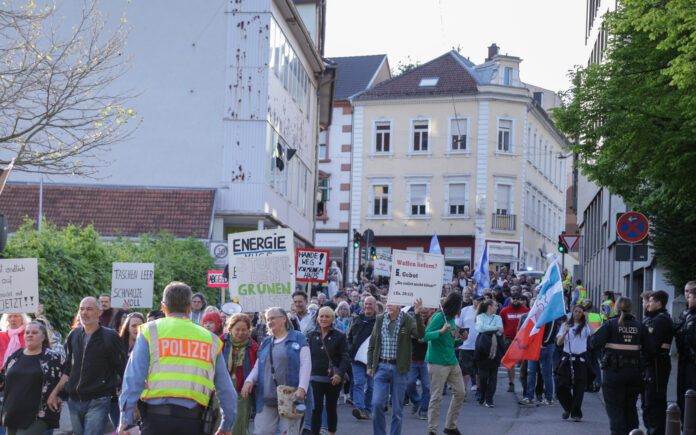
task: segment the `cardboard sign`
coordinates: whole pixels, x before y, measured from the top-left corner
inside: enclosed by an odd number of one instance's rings
[[[423,306],[427,308],[439,308],[444,268],[444,256],[437,254],[428,254],[419,252],[399,250],[394,250],[392,254],[393,260],[387,304],[400,305],[412,305],[417,298],[423,299]]]
[[[454,267],[452,266],[444,266],[443,284],[451,284],[454,278],[453,276],[454,272]]]
[[[224,271],[214,270],[216,271],[207,271],[207,287],[228,287],[228,282],[227,278],[223,276]]]
[[[288,256],[273,255],[275,256],[251,257],[239,257],[236,261],[236,278],[232,281],[236,288],[236,293],[232,293],[233,298],[237,297],[242,308],[246,312],[259,312],[271,307],[280,307],[288,309],[292,303],[291,295],[294,291],[294,280],[286,266],[290,260]]]
[[[38,267],[36,258],[26,258],[22,259],[0,259],[0,313],[33,313],[37,311],[39,297],[38,290]]]
[[[152,308],[153,302],[154,272],[154,263],[112,263],[112,275],[111,296],[112,306],[117,307],[121,307],[125,301],[132,308]]]
[[[321,250],[298,248],[296,252],[296,281],[321,283],[327,281],[328,269],[328,262],[330,251],[326,250]]]
[[[392,260],[392,256],[390,252],[377,251],[377,259],[373,261],[374,269],[374,274],[378,276],[390,276],[391,272]]]
[[[277,306],[288,310],[292,303],[291,295],[295,288],[295,264],[294,235],[292,229],[282,229],[254,231],[229,234],[228,239],[229,267],[229,290],[231,299],[237,298],[244,312],[252,312],[263,311],[268,307]]]

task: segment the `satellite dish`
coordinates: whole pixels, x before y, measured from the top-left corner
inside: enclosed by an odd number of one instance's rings
[[[221,311],[228,315],[231,315],[242,312],[242,307],[240,304],[233,302],[226,302],[228,303],[224,303],[221,307]]]

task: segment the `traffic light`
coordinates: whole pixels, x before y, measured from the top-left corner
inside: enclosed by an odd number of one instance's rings
[[[355,249],[359,248],[361,236],[359,232],[355,231],[354,230],[353,239],[353,245]]]
[[[376,260],[377,258],[376,251],[376,247],[372,246],[370,249],[370,257],[373,259],[371,260]]]
[[[567,253],[568,251],[566,246],[562,238],[563,237],[559,235],[558,240],[558,249],[559,253]]]

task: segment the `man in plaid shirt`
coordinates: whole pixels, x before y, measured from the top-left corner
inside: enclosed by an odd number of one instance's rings
[[[391,385],[392,405],[391,435],[400,435],[403,410],[402,405],[408,373],[411,367],[412,338],[421,339],[425,334],[425,327],[420,314],[422,306],[422,299],[416,299],[414,306],[414,318],[402,311],[399,305],[388,305],[386,313],[377,316],[368,348],[367,376],[374,376],[373,408],[373,434],[378,435],[386,435],[386,423],[384,405],[388,400],[389,391]]]

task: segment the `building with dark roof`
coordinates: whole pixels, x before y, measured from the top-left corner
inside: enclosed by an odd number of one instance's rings
[[[353,129],[353,119],[351,98],[391,77],[387,55],[370,55],[332,58],[328,61],[337,70],[336,75],[332,122],[327,130],[320,133],[319,148],[319,165],[315,245],[321,248],[330,250],[330,259],[343,269],[344,276],[348,277],[345,267],[351,228],[349,224],[350,217],[351,185],[351,164]]]
[[[491,266],[507,266],[519,271],[523,267],[543,268],[546,260],[540,253],[555,245],[565,223],[565,186],[569,165],[566,160],[565,138],[559,133],[520,75],[522,60],[518,57],[500,54],[497,46],[492,44],[485,61],[477,65],[454,50],[352,96],[353,135],[350,227],[363,231],[368,227],[374,231],[377,250],[405,249],[428,252],[431,237],[436,233],[447,265],[457,268],[476,263],[486,245]],[[350,266],[351,273],[357,270],[357,262]]]

